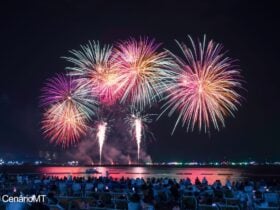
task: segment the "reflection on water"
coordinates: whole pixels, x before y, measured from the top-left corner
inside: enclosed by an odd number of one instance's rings
[[[228,167],[224,168],[205,167],[199,168],[179,167],[167,166],[161,166],[135,167],[131,166],[127,167],[121,166],[103,167],[99,167],[95,168],[101,173],[97,174],[86,174],[86,170],[91,167],[61,167],[57,166],[53,167],[49,166],[11,166],[6,167],[2,166],[0,169],[0,173],[4,172],[10,174],[27,174],[34,175],[43,174],[53,176],[51,175],[62,177],[70,175],[75,176],[105,176],[107,170],[113,178],[129,177],[131,178],[144,177],[142,178],[152,177],[164,177],[180,179],[189,177],[193,182],[197,176],[200,180],[204,177],[206,177],[209,183],[213,183],[217,179],[224,183],[228,178],[232,181],[240,180],[244,180],[245,178],[264,179],[268,179],[275,178],[280,179],[280,167],[274,166],[257,166],[237,168],[232,168]]]
[[[233,181],[239,180],[245,178],[242,177],[243,169],[235,168],[193,168],[159,167],[97,167],[99,174],[86,174],[86,169],[89,169],[89,167],[39,167],[38,172],[42,174],[53,175],[61,177],[72,175],[73,176],[105,176],[107,170],[113,178],[129,177],[131,178],[144,177],[142,178],[154,177],[163,177],[174,178],[178,180],[184,178],[189,177],[193,183],[197,176],[200,180],[204,177],[206,177],[209,183],[213,183],[215,180],[219,180],[224,184],[228,178]]]

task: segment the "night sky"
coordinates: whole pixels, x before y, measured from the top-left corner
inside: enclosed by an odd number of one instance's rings
[[[84,44],[89,40],[99,40],[104,43],[110,43],[131,37],[147,36],[153,38],[162,43],[163,48],[177,49],[174,40],[187,41],[188,34],[195,38],[206,34],[208,39],[212,39],[223,44],[228,51],[228,56],[238,59],[245,82],[244,87],[248,90],[242,92],[244,99],[240,108],[235,117],[226,119],[226,127],[219,132],[212,129],[210,134],[195,132],[187,133],[185,128],[178,127],[174,135],[170,135],[175,118],[164,117],[149,127],[156,139],[147,143],[148,152],[154,161],[224,160],[241,160],[251,158],[261,161],[266,160],[280,160],[279,107],[279,11],[277,6],[265,1],[261,3],[232,0],[228,1],[186,1],[178,2],[171,0],[158,3],[145,2],[131,3],[125,3],[98,1],[79,1],[63,0],[50,3],[43,1],[10,1],[9,5],[1,2],[0,23],[1,60],[0,95],[0,157],[11,158],[25,157],[33,158],[37,157],[40,150],[56,151],[59,155],[63,153],[61,149],[49,144],[43,137],[40,128],[40,122],[42,115],[39,103],[40,90],[45,80],[58,72],[63,72],[67,63],[60,57],[68,54],[69,49],[79,49],[79,44]]]

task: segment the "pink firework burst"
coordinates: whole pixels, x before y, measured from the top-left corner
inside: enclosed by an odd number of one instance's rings
[[[215,129],[219,130],[220,126],[225,126],[225,117],[229,115],[233,116],[233,112],[237,110],[237,106],[240,105],[240,99],[241,97],[237,91],[241,87],[240,71],[234,63],[235,61],[230,58],[225,56],[222,45],[214,43],[212,40],[206,43],[206,37],[204,37],[203,42],[198,41],[197,45],[189,36],[191,44],[191,49],[184,44],[177,43],[183,53],[184,57],[182,58],[170,53],[176,60],[179,67],[177,73],[177,75],[171,84],[167,87],[167,96],[163,99],[167,100],[163,107],[163,113],[169,110],[169,117],[176,111],[179,113],[179,117],[178,117],[172,132],[173,133],[180,120],[183,126],[187,123],[187,129],[193,130],[196,124],[200,131],[203,127],[206,133],[209,129],[212,123]]]
[[[91,96],[86,86],[81,86],[74,80],[71,77],[60,74],[53,78],[49,79],[42,90],[41,102],[45,110],[43,117],[42,124],[42,128],[43,132],[48,139],[49,137],[51,141],[61,145],[64,147],[66,147],[77,142],[82,135],[86,133],[86,123],[94,113],[96,106],[96,101]]]

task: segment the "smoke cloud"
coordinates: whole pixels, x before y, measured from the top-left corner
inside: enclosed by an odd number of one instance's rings
[[[114,116],[107,117],[101,119],[108,123],[108,127],[102,153],[102,164],[129,164],[138,162],[137,157],[137,143],[135,138],[132,134],[130,126],[124,121],[125,117],[123,113],[119,112],[120,113],[114,113]],[[99,164],[99,147],[96,135],[96,124],[98,124],[98,119],[93,125],[91,130],[89,133],[76,147],[69,150],[65,154],[67,159],[77,160],[82,164]],[[144,138],[141,143],[140,159],[138,163],[148,162],[152,161],[151,156],[147,154],[146,149],[146,142]]]

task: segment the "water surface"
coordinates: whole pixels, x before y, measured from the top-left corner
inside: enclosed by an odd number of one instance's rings
[[[94,167],[84,167],[80,166],[74,167],[52,166],[20,166],[16,167],[10,167],[0,168],[0,172],[6,171],[7,173],[16,174],[20,173],[23,174],[32,174],[54,176],[62,177],[71,175],[74,176],[105,176],[107,170],[113,178],[129,177],[131,178],[144,177],[142,178],[154,177],[163,177],[174,178],[178,180],[184,178],[190,178],[193,183],[197,176],[200,180],[205,176],[210,184],[216,180],[220,180],[223,184],[228,178],[232,181],[243,180],[247,178],[261,179],[265,179],[274,178],[280,179],[280,167],[262,167],[258,166],[250,167],[227,167],[223,168],[219,167],[192,167],[160,166],[143,166],[139,167],[133,166],[112,166],[96,167],[99,173],[100,174],[87,174],[86,170]]]

